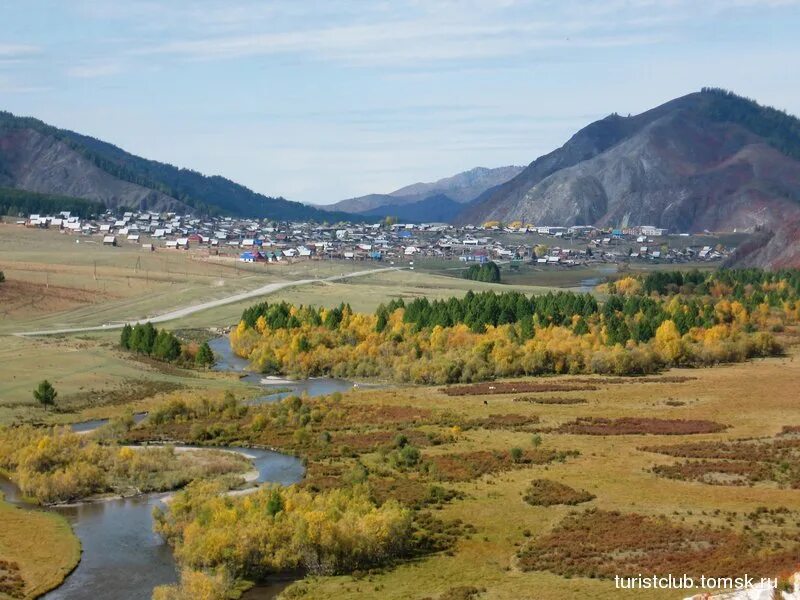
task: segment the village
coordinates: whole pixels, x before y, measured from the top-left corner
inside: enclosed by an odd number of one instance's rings
[[[444,223],[397,223],[389,219],[376,223],[340,223],[332,225],[302,222],[280,223],[267,219],[243,219],[228,217],[202,217],[143,211],[115,215],[110,212],[93,219],[82,219],[65,211],[54,216],[34,214],[15,222],[19,226],[57,230],[67,235],[74,235],[77,243],[96,243],[111,247],[126,245],[139,247],[143,251],[190,251],[245,263],[290,263],[303,260],[339,260],[411,262],[417,259],[431,259],[461,263],[507,262],[512,268],[522,263],[545,267],[570,267],[580,265],[637,261],[652,263],[686,263],[724,260],[734,249],[717,242],[714,234],[671,233],[665,229],[646,225],[618,229],[587,226],[533,226],[517,222],[506,225],[496,222],[459,227]]]

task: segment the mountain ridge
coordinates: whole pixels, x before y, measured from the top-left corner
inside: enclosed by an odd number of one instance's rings
[[[780,233],[800,218],[800,122],[796,118],[720,89],[706,88],[700,92],[677,98],[631,118],[612,114],[579,130],[561,147],[535,160],[513,179],[482,194],[454,219],[459,224],[517,220],[544,225],[591,225],[616,227],[648,224],[677,231],[720,230],[771,231],[774,237],[756,252],[771,264],[783,266],[800,262],[797,239]],[[768,246],[789,241],[789,249],[775,249]]]
[[[265,196],[219,175],[207,176],[195,171],[139,157],[107,142],[69,130],[57,128],[32,117],[22,117],[0,110],[0,185],[39,193],[58,194],[102,202],[110,208],[128,208],[196,212],[202,214],[228,214],[234,216],[267,217],[279,220],[305,220],[330,221],[353,218],[350,214],[326,211],[280,197]]]
[[[418,208],[428,205],[434,208],[433,202],[418,204],[436,196],[445,196],[450,200],[459,204],[467,204],[486,190],[511,178],[525,167],[511,165],[494,168],[477,167],[431,182],[418,182],[405,186],[387,194],[371,194],[342,200],[329,205],[323,205],[319,207],[328,210],[338,210],[359,214],[378,214],[389,217],[389,209],[381,210],[381,207],[392,207],[395,214],[401,205],[419,204]],[[426,215],[424,211],[416,210],[421,220],[440,220],[431,218],[435,215]],[[453,217],[458,211],[458,206],[452,206],[448,219]],[[441,216],[441,206],[435,212]]]

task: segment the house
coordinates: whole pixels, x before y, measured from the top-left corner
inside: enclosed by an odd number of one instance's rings
[[[252,263],[265,260],[264,256],[259,252],[252,252],[248,251],[240,254],[239,259],[242,262],[248,263]]]
[[[155,249],[152,243],[144,243],[146,244],[142,244],[142,249],[146,251],[150,251],[151,252],[155,250]]]
[[[108,235],[103,237],[103,242],[102,242],[104,246],[117,246],[116,237],[112,235]]]
[[[189,239],[184,237],[185,238],[179,238],[175,240],[176,242],[177,248],[185,250],[189,248]]]
[[[127,236],[127,240],[133,242],[138,242],[140,238],[140,235],[138,234],[130,234]]]
[[[663,228],[657,228],[653,226],[647,225],[642,225],[640,229],[641,234],[647,236],[662,236],[666,234],[668,230]]]

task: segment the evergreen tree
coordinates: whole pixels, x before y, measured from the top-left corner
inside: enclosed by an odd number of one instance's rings
[[[121,331],[120,342],[120,346],[126,349],[131,349],[130,343],[133,329],[130,324],[125,324]]]
[[[55,406],[55,400],[58,394],[57,392],[49,381],[45,379],[39,383],[37,388],[33,392],[34,399],[38,402],[47,410],[48,406]]]
[[[195,357],[195,361],[196,365],[204,367],[213,365],[215,361],[215,358],[212,350],[207,342],[204,342],[200,347]]]

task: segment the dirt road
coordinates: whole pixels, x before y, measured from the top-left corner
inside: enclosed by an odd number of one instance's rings
[[[120,329],[126,324],[148,321],[152,323],[161,323],[180,318],[205,310],[248,299],[270,294],[285,288],[317,282],[330,282],[400,269],[398,266],[376,269],[372,269],[318,279],[305,279],[268,284],[253,290],[232,295],[224,298],[182,308],[151,317],[87,327],[55,329],[35,331],[19,332],[13,334],[19,336],[37,336]]]

